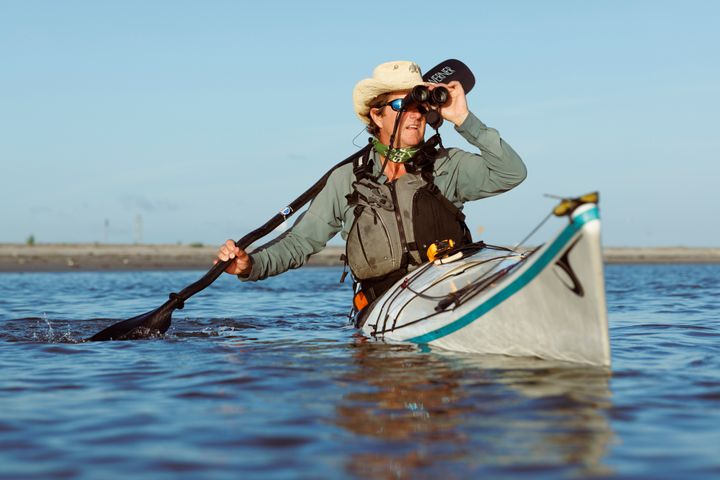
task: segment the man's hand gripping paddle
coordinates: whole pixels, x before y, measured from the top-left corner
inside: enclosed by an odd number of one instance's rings
[[[201,278],[177,293],[170,293],[169,300],[155,310],[114,324],[87,339],[89,341],[123,340],[140,339],[164,334],[170,326],[172,312],[176,309],[182,309],[186,300],[211,284],[223,273],[233,260],[219,261]],[[236,242],[237,246],[243,250],[270,233],[294,213],[315,197],[324,186],[331,173],[337,168],[351,162],[359,155],[363,155],[370,146],[368,145],[362,149],[336,165],[306,191],[285,208],[260,227],[246,235]],[[455,80],[460,82],[466,94],[474,87],[475,79],[468,67],[458,60],[451,59],[440,63],[422,76],[425,81],[435,83],[446,83]]]

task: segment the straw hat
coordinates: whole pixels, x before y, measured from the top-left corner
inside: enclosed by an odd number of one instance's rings
[[[421,74],[420,68],[416,63],[408,61],[394,61],[381,64],[374,69],[372,78],[363,79],[355,85],[353,92],[353,100],[355,112],[364,123],[369,124],[368,114],[370,109],[369,103],[378,96],[385,93],[412,89],[416,85],[424,83]]]

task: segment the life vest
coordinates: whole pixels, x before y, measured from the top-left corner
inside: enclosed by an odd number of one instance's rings
[[[348,204],[354,208],[354,220],[346,241],[346,260],[355,279],[360,282],[370,302],[407,272],[427,261],[427,248],[435,242],[452,239],[457,247],[471,242],[470,232],[464,222],[465,216],[455,205],[442,195],[432,178],[432,162],[427,168],[419,169],[407,164],[408,172],[391,182],[381,183],[372,174],[372,165],[368,152],[366,156],[355,158],[353,192],[347,196]]]

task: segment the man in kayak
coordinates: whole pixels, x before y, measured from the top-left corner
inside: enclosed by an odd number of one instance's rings
[[[346,242],[346,260],[362,292],[363,302],[358,307],[372,301],[404,275],[427,259],[426,247],[432,242],[452,239],[457,245],[471,241],[461,211],[465,202],[495,195],[512,189],[526,178],[526,168],[521,159],[494,129],[487,127],[468,109],[465,93],[460,83],[455,81],[444,84],[426,84],[421,77],[420,68],[414,62],[396,61],[378,65],[372,77],[360,81],[353,90],[354,110],[372,136],[369,147],[354,162],[337,168],[306,211],[286,233],[248,254],[229,240],[219,248],[218,260],[234,259],[225,271],[244,281],[256,281],[302,266],[310,256],[322,250],[330,239],[340,231]],[[421,104],[403,106],[402,102],[413,87],[425,84],[432,90],[440,85],[448,89],[448,101],[436,111],[446,120],[453,123],[457,132],[479,151],[473,154],[456,148],[424,150],[427,107]]]

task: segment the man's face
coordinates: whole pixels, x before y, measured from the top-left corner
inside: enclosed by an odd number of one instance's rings
[[[416,106],[412,106],[402,114],[395,141],[395,147],[403,148],[416,146],[424,141],[425,128],[426,124],[425,116],[419,112]],[[377,138],[384,144],[389,145],[390,137],[392,133],[397,113],[389,104],[379,109],[371,109],[371,119],[379,126],[380,130]],[[388,103],[394,100],[403,98],[407,95],[408,91],[403,91],[399,92],[394,92],[389,96]]]

